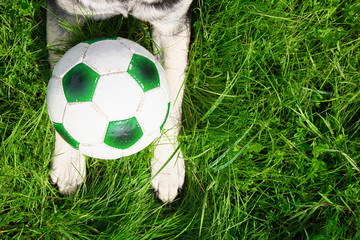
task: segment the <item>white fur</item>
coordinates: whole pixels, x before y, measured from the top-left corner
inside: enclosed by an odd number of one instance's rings
[[[164,202],[173,200],[177,194],[177,190],[181,188],[184,182],[185,172],[185,166],[183,156],[181,150],[175,153],[175,152],[179,144],[177,140],[177,137],[180,131],[181,125],[182,101],[184,89],[184,77],[187,64],[187,56],[189,41],[189,33],[190,29],[186,28],[181,32],[173,36],[166,36],[161,33],[162,27],[161,25],[154,25],[153,32],[154,41],[159,44],[160,49],[163,49],[164,67],[169,81],[171,101],[172,104],[170,110],[168,118],[164,126],[164,133],[155,147],[154,156],[152,160],[152,185],[158,193],[158,197]],[[174,153],[174,155],[170,161],[159,174],[157,174],[159,170]]]
[[[52,163],[52,170],[50,174],[51,179],[53,183],[58,185],[59,191],[63,194],[70,195],[75,193],[79,185],[84,182],[86,173],[85,158],[79,151],[73,148],[63,140],[61,136],[57,133],[55,133],[55,148],[54,155]]]
[[[120,1],[106,2],[82,0],[83,6],[79,8],[73,4],[73,1],[67,0],[60,0],[63,3],[62,8],[69,12],[82,13],[87,13],[86,7],[90,7],[94,10],[91,14],[96,17],[101,18],[121,13],[125,16],[129,12],[139,19],[149,21],[153,26],[153,35],[156,49],[161,50],[161,56],[169,83],[171,99],[171,106],[168,119],[163,128],[164,133],[156,143],[154,154],[151,164],[152,185],[157,193],[158,197],[164,202],[173,201],[184,182],[185,172],[185,166],[183,156],[181,150],[177,150],[179,145],[177,139],[181,126],[181,111],[184,86],[184,80],[187,63],[187,58],[190,35],[189,24],[185,16],[191,2],[191,0],[182,0],[172,9],[167,12],[163,10],[152,7],[146,7],[147,3],[158,2],[158,0],[130,0],[126,5],[122,5]],[[54,155],[51,174],[52,181],[57,184],[61,193],[66,194],[73,194],[76,190],[78,185],[82,184],[85,178],[85,158],[79,151],[75,150],[70,146],[56,133],[56,139]],[[54,16],[48,12],[48,30],[47,39],[49,44],[55,44],[66,37],[59,27],[54,24]],[[52,67],[58,56],[50,53],[50,62]],[[67,21],[75,25],[74,18],[68,17]],[[61,34],[56,32],[61,30]]]

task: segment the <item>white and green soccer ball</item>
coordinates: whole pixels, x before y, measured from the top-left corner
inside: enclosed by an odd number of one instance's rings
[[[129,40],[121,38],[93,40],[80,43],[67,51],[55,66],[47,90],[47,106],[49,115],[55,129],[62,137],[68,143],[83,154],[91,157],[105,159],[114,159],[133,154],[143,149],[159,136],[168,114],[170,106],[169,88],[164,70],[152,54],[138,44]]]

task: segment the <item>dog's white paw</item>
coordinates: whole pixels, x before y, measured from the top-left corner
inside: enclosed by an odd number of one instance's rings
[[[71,195],[75,193],[79,185],[81,185],[84,181],[86,173],[85,158],[78,150],[74,149],[57,138],[56,146],[62,145],[59,151],[55,151],[55,155],[52,162],[52,169],[50,175],[52,183],[57,185],[60,192],[65,195]]]
[[[156,146],[154,153],[154,157],[152,160],[152,180],[151,185],[155,190],[157,194],[158,198],[164,202],[172,202],[175,198],[182,187],[184,183],[185,173],[185,169],[184,160],[180,149],[175,154],[174,153],[177,147],[177,144],[174,145],[170,144],[160,144]],[[173,154],[175,155],[172,158],[167,164],[166,163]],[[160,169],[166,164],[167,165],[160,172]]]

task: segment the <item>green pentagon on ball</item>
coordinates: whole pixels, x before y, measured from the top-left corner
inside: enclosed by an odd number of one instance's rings
[[[142,136],[143,132],[138,122],[135,117],[133,117],[128,119],[117,121],[113,121],[109,123],[105,137],[104,142],[106,144],[112,147],[119,149],[126,149],[130,147],[136,143]]]
[[[160,79],[158,71],[156,66],[154,62],[147,58],[143,56],[137,54],[133,54],[129,67],[127,71],[138,83],[143,90],[145,92],[158,87],[160,86]]]
[[[66,142],[74,148],[78,150],[79,148],[79,142],[76,141],[67,131],[64,127],[62,123],[60,123],[52,122],[53,125],[55,129]]]
[[[115,40],[118,38],[116,37],[105,37],[103,38],[94,38],[84,41],[84,42],[89,44],[90,45],[94,43],[106,40]]]
[[[63,88],[66,100],[69,102],[87,102],[91,101],[95,91],[96,86],[100,76],[93,70],[85,64],[81,63],[75,66],[66,73],[63,78]]]

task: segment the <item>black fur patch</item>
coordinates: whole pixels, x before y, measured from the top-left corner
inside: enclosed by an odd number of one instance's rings
[[[166,10],[173,8],[174,6],[175,5],[181,1],[182,0],[163,0],[153,3],[146,3],[151,6],[152,6],[157,9]]]
[[[59,6],[56,0],[47,0],[47,6],[50,11],[56,16],[68,16],[69,14],[69,13],[61,8],[61,6]]]

